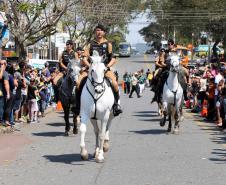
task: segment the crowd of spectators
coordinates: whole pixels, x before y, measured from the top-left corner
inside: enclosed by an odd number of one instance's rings
[[[29,65],[25,62],[11,62],[9,63],[5,60],[1,60],[0,63],[0,124],[4,126],[11,126],[18,122],[18,123],[22,122],[35,123],[39,122],[39,117],[44,117],[46,108],[52,103],[54,94],[52,89],[51,76],[48,64],[47,62],[43,68],[44,69],[36,69]]]
[[[143,69],[140,70],[136,72],[132,73],[125,72],[123,76],[123,86],[124,94],[128,94],[131,99],[134,92],[136,93],[138,98],[140,98],[142,95],[146,86],[150,86],[151,81],[152,77],[152,74],[149,69],[147,70],[146,74],[145,74]]]
[[[201,65],[198,63],[188,66],[189,75],[187,80],[188,82],[187,87],[187,91],[185,91],[184,102],[185,107],[191,109],[191,113],[198,113],[207,121],[216,123],[216,125],[226,131],[226,63],[220,62],[220,68],[218,63],[206,63]],[[151,81],[153,77],[154,73],[149,70],[144,74],[143,70],[132,73],[125,72],[123,76],[123,84],[124,94],[128,94],[131,99],[133,94],[135,91],[138,98],[141,97],[143,91],[145,86],[151,86]]]
[[[200,113],[204,117],[206,121],[215,122],[217,126],[221,127],[224,131],[226,128],[226,72],[226,63],[223,62],[219,64],[215,63],[211,63],[204,65],[206,66],[201,66],[197,63],[194,67],[190,68],[189,75],[188,94],[188,98],[185,103],[186,107],[192,109],[191,112]]]

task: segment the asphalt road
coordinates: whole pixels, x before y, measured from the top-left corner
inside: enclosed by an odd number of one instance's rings
[[[12,134],[0,136],[0,156],[4,154],[0,160],[0,185],[44,185],[226,185],[226,136],[218,130],[214,124],[202,122],[198,116],[186,112],[184,121],[181,125],[181,132],[179,135],[167,134],[166,129],[159,126],[159,118],[157,114],[157,108],[156,104],[150,104],[152,94],[149,89],[146,89],[143,96],[139,99],[135,97],[131,98],[121,92],[121,100],[124,113],[116,118],[112,125],[110,137],[110,150],[106,154],[105,163],[98,164],[93,160],[91,155],[94,151],[95,142],[93,129],[90,123],[88,127],[86,137],[86,144],[90,157],[88,161],[82,161],[79,154],[80,150],[79,144],[80,140],[79,135],[72,135],[65,138],[63,134],[64,130],[63,116],[62,112],[49,114],[37,124],[31,124]],[[116,68],[121,76],[125,71],[132,72],[142,69],[153,68],[152,64],[148,61],[154,59],[150,56],[140,56],[128,58],[120,58]]]

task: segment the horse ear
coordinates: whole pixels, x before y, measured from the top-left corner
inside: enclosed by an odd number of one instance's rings
[[[99,52],[95,50],[94,49],[92,57],[93,56],[99,56]]]

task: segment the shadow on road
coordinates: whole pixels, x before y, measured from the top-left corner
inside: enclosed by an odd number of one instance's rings
[[[131,116],[133,116],[145,118],[146,117],[147,118],[158,117],[158,115],[156,111],[140,111],[138,112],[134,112],[136,113]],[[154,119],[140,119],[140,121],[159,121],[161,120],[156,118]]]
[[[157,118],[153,119],[138,119],[141,121],[154,122],[160,122],[161,118]]]
[[[199,114],[193,114],[192,116],[192,120],[202,124],[198,124],[198,125],[200,128],[200,130],[204,131],[210,135],[210,141],[216,144],[220,147],[212,150],[214,151],[211,152],[212,157],[209,158],[209,160],[214,162],[217,164],[226,164],[226,151],[225,147],[226,141],[226,137],[225,133],[221,132],[222,128],[216,126],[216,124],[211,122],[208,122],[201,117],[200,116]]]
[[[51,162],[57,163],[61,163],[73,165],[85,165],[83,164],[78,164],[73,162],[80,162],[84,160],[81,159],[81,155],[79,154],[64,154],[62,155],[44,155],[43,157],[50,161]]]
[[[166,130],[160,129],[150,129],[152,130],[147,130],[133,131],[128,131],[131,132],[138,134],[142,134],[146,135],[150,134],[151,135],[156,135],[165,134],[168,132]]]
[[[214,149],[214,152],[213,150],[212,155],[216,156],[212,158],[209,158],[210,162],[211,161],[217,162],[217,164],[226,164],[226,149]]]
[[[42,132],[38,133],[31,133],[35,136],[50,137],[64,136],[64,132]]]
[[[65,123],[49,123],[46,125],[57,127],[65,126]]]
[[[149,61],[151,60],[145,61],[133,61],[133,60],[130,62],[136,63],[145,64],[154,63],[154,61]]]
[[[157,114],[157,111],[139,111],[134,113],[140,114],[144,114],[155,113]]]

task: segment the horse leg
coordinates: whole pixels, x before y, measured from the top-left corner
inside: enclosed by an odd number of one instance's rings
[[[170,108],[169,108],[168,112],[169,122],[167,132],[171,132],[172,126],[171,113],[172,115]]]
[[[80,146],[81,150],[80,154],[82,159],[84,160],[88,160],[88,152],[85,147],[85,141],[86,127],[87,119],[85,123],[83,120],[80,126],[81,137]]]
[[[91,120],[91,122],[94,128],[94,131],[96,139],[96,145],[94,155],[93,155],[95,159],[97,159],[99,151],[99,146],[100,148],[99,143],[99,136],[98,138],[99,134],[99,129],[97,124],[97,120]]]
[[[167,103],[163,103],[163,116],[161,120],[160,121],[160,126],[163,127],[165,126],[167,114]]]
[[[180,110],[177,110],[175,113],[174,117],[175,119],[175,124],[173,133],[175,134],[179,134],[179,125],[180,117],[179,113],[180,115]]]
[[[109,149],[109,140],[110,140],[109,136],[109,132],[113,118],[115,117],[111,116],[110,116],[106,129],[105,137],[104,142],[103,148],[104,152],[107,152]]]
[[[183,106],[181,102],[180,109],[180,118],[179,118],[182,123],[184,121],[183,110]],[[182,102],[183,102],[183,101],[182,100]]]
[[[79,118],[78,117],[80,116],[73,114],[73,127],[74,125],[73,130],[73,134],[78,134],[78,120]]]
[[[103,149],[105,137],[106,130],[109,116],[110,115],[110,111],[107,111],[107,112],[104,117],[102,121],[101,119],[101,132],[99,134],[100,144],[100,148],[97,159],[96,158],[96,162],[100,163],[103,162],[104,162],[104,153]]]
[[[68,105],[62,104],[64,112],[65,127],[65,136],[69,136],[70,127],[69,116],[69,109]]]

